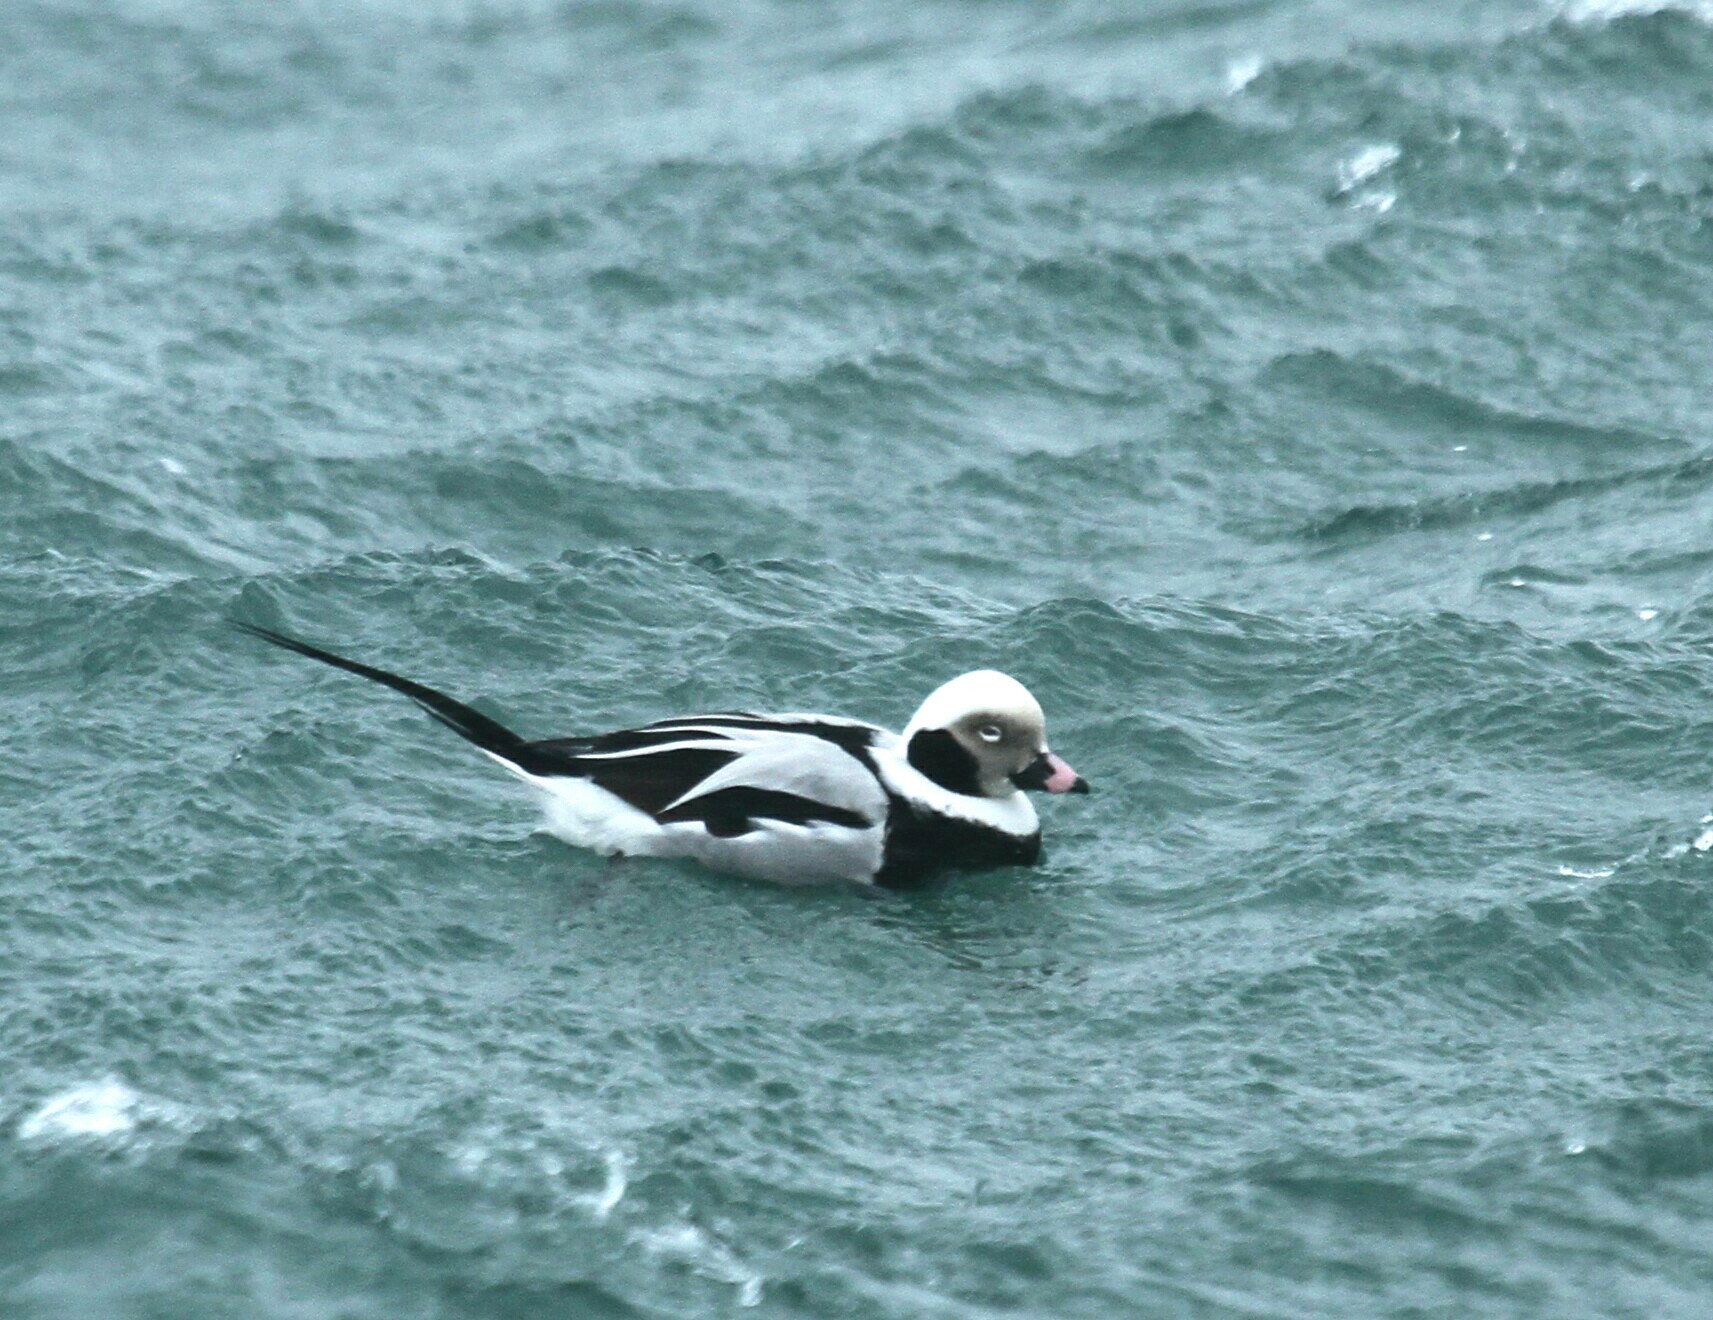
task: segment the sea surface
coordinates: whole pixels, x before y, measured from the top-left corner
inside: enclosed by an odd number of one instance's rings
[[[0,1315],[7,1320],[524,1320],[733,1316],[868,1320],[1352,1317],[1706,1318],[1713,1301],[1713,5],[1534,0],[9,0],[0,7]],[[452,691],[534,737],[584,732],[701,708],[826,709],[899,725],[940,680],[988,664],[1024,679],[1094,796],[1043,801],[1046,861],[882,899],[747,883],[664,862],[612,865],[551,838],[522,788],[396,696],[246,639],[230,617],[280,627]]]

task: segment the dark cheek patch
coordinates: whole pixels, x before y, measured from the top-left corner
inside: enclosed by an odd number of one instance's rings
[[[972,796],[981,796],[979,768],[973,756],[947,730],[923,730],[912,736],[907,749],[907,761],[930,780],[954,793]]]

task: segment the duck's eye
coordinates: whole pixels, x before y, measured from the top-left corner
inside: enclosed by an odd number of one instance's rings
[[[996,743],[1002,740],[1003,730],[997,724],[987,724],[980,727],[977,732],[981,740],[988,743]]]

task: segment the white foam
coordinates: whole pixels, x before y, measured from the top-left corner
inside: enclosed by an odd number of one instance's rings
[[[1646,15],[1668,11],[1682,12],[1707,22],[1713,22],[1713,0],[1570,0],[1560,7],[1563,16],[1571,22],[1601,22],[1632,15]]]
[[[1401,147],[1391,143],[1376,143],[1363,148],[1348,160],[1340,163],[1338,167],[1339,193],[1348,193],[1392,166],[1402,157]]]
[[[601,1191],[593,1200],[592,1209],[597,1222],[605,1221],[622,1200],[627,1189],[628,1162],[622,1152],[614,1150],[606,1153],[606,1181]]]
[[[761,1302],[764,1277],[744,1265],[731,1250],[694,1225],[681,1223],[662,1228],[634,1233],[632,1238],[652,1254],[679,1260],[704,1277],[735,1286],[738,1290],[737,1303],[746,1308],[757,1306]]]
[[[1713,828],[1706,828],[1713,825],[1713,812],[1708,812],[1698,822],[1704,829],[1690,842],[1671,845],[1663,852],[1666,859],[1676,859],[1684,856],[1693,849],[1704,853],[1713,848]]]
[[[21,1141],[49,1143],[85,1140],[109,1140],[129,1136],[140,1126],[153,1122],[172,1121],[176,1114],[167,1107],[149,1100],[116,1078],[77,1086],[52,1096],[19,1122],[17,1134]]]
[[[1225,86],[1228,94],[1234,95],[1241,91],[1257,78],[1265,67],[1261,55],[1250,53],[1233,60],[1227,64],[1224,73]]]

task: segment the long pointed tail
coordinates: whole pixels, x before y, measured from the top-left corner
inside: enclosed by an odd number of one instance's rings
[[[231,619],[237,629],[282,648],[371,680],[400,692],[414,701],[428,714],[481,749],[524,770],[530,770],[539,757],[521,737],[494,720],[441,692],[384,670],[351,660],[269,629]]]

